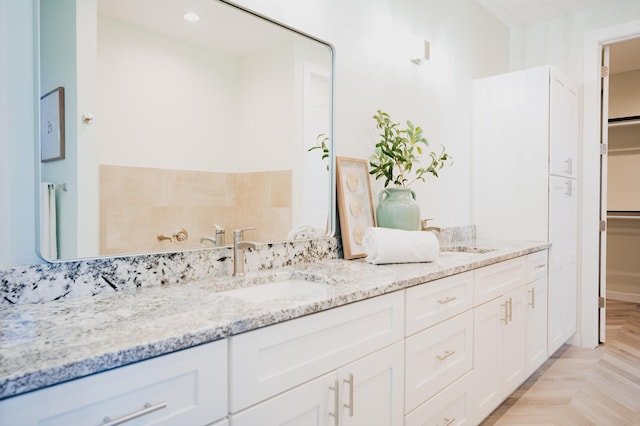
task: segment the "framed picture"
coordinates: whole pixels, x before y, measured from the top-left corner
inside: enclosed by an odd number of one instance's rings
[[[341,157],[336,157],[337,169],[337,188],[340,225],[345,259],[352,259],[366,256],[362,245],[362,239],[366,228],[375,226],[375,222],[367,162],[366,160]]]
[[[65,159],[65,127],[64,104],[64,87],[59,87],[42,96],[40,102],[41,111],[40,124],[41,150],[41,162],[47,162],[57,160]]]

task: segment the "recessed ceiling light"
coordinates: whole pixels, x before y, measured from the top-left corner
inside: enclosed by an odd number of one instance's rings
[[[184,19],[190,22],[196,22],[200,20],[200,16],[197,13],[193,12],[186,12],[183,16]]]

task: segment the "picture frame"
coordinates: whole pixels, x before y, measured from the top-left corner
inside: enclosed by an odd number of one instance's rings
[[[65,118],[64,87],[58,87],[44,94],[40,99],[40,140],[41,162],[47,162],[65,159]]]
[[[361,243],[366,228],[375,226],[375,222],[367,160],[343,157],[336,157],[337,196],[341,233],[343,246],[344,258],[348,260],[367,256]]]

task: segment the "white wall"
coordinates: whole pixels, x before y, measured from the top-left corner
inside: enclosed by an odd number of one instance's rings
[[[34,70],[34,49],[33,16],[34,10],[31,2],[20,0],[0,0],[0,236],[0,265],[40,263],[35,251],[35,240],[36,218],[34,213],[35,199],[35,165],[36,161],[35,144],[36,115],[35,110],[36,89]]]
[[[513,70],[542,65],[551,64],[556,66],[573,80],[580,84],[583,80],[583,57],[585,37],[587,32],[640,18],[640,2],[636,0],[610,0],[606,6],[597,7],[583,12],[541,22],[511,31],[510,69]]]
[[[368,159],[377,140],[373,115],[378,107],[388,112],[398,121],[411,120],[425,129],[425,134],[435,149],[444,144],[455,159],[454,165],[443,170],[440,179],[428,179],[428,184],[415,186],[423,217],[434,217],[436,226],[470,225],[471,141],[471,111],[472,79],[508,71],[509,34],[507,29],[473,0],[311,0],[303,2],[296,0],[242,0],[238,3],[333,44],[336,48],[335,139],[338,155]],[[9,47],[20,46],[20,50],[6,68],[11,71],[10,86],[23,88],[20,92],[0,93],[0,105],[8,99],[11,104],[21,106],[23,110],[17,119],[15,137],[2,141],[2,152],[33,144],[33,98],[32,92],[33,56],[31,5],[23,0],[0,0],[13,8],[7,13],[12,35]],[[20,202],[15,204],[20,227],[26,231],[20,234],[21,249],[31,256],[20,256],[20,263],[33,261],[33,204]],[[32,194],[33,159],[23,156],[15,162],[15,179],[20,181],[21,194]],[[416,40],[424,40],[431,42],[431,60],[421,67],[410,62]],[[374,184],[373,192],[376,199],[380,184]],[[0,41],[3,49],[7,49],[7,41]],[[0,264],[12,263],[1,259]],[[18,241],[13,240],[10,250]]]
[[[434,225],[449,226],[470,224],[471,83],[473,79],[507,71],[508,65],[508,30],[473,0],[370,0],[366,1],[318,0],[301,2],[296,0],[265,1],[261,0],[238,0],[239,4],[332,43],[336,47],[335,139],[338,156],[368,158],[372,153],[377,137],[373,115],[377,109],[384,109],[395,120],[403,122],[408,119],[423,127],[427,138],[436,150],[443,143],[455,159],[454,165],[443,170],[439,179],[428,179],[426,184],[413,187],[417,194],[422,216],[435,218]],[[431,60],[422,67],[409,62],[418,41],[427,39],[431,44]],[[373,182],[373,196],[376,200],[381,183]]]
[[[108,18],[100,17],[98,27],[98,108],[96,124],[99,128],[99,164],[227,172],[225,159],[234,155],[237,135],[235,116],[237,109],[236,95],[237,87],[237,62],[234,58],[188,43],[145,30]],[[180,105],[191,105],[187,109]],[[124,95],[128,101],[123,103]]]

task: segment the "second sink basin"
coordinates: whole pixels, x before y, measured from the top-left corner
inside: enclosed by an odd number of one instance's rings
[[[308,298],[312,299],[325,298],[329,296],[332,289],[330,285],[320,282],[294,278],[289,278],[274,282],[249,286],[220,292],[219,294],[240,299],[251,302],[263,302],[280,299],[298,298]]]

